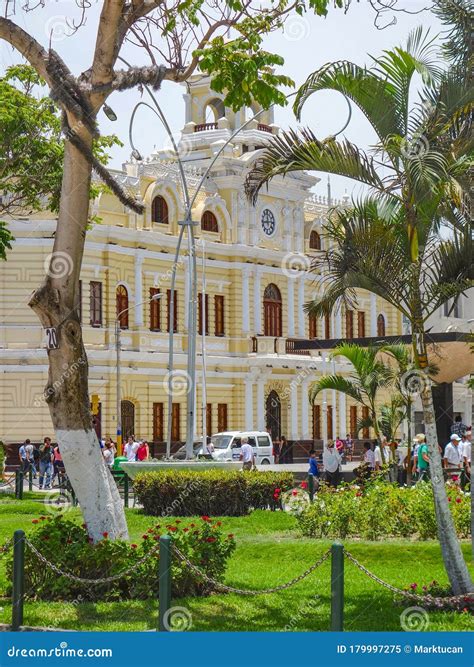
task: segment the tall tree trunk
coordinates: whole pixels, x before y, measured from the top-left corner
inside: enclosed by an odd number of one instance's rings
[[[90,414],[88,383],[88,365],[77,308],[78,285],[88,219],[91,164],[70,142],[66,140],[59,217],[53,250],[45,282],[33,295],[30,304],[44,327],[56,327],[59,348],[49,351],[49,374],[44,396],[49,406],[52,421],[68,477],[78,499],[90,537],[95,541],[100,540],[106,531],[111,539],[129,537],[123,508],[116,484],[103,459]],[[83,130],[82,139],[91,147],[91,137]]]
[[[436,423],[431,384],[428,374],[426,374],[426,381],[421,392],[421,397],[423,409],[426,437],[429,453],[431,482],[433,491],[438,530],[438,535],[444,563],[454,595],[468,594],[474,591],[474,587],[457,538],[453,518],[449,506],[443,473],[441,457],[438,447],[438,442],[436,428]]]

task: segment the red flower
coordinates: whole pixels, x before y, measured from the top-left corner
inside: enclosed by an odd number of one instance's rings
[[[103,532],[102,534],[105,539],[107,539],[109,534],[107,533],[109,532]]]
[[[188,532],[189,531],[189,527],[188,529],[187,527],[183,529],[183,532]]]
[[[454,475],[452,475],[452,481],[455,482],[459,480],[459,477]]]
[[[358,491],[356,494],[356,496],[360,497],[361,495],[362,497],[362,492]]]
[[[46,521],[46,517],[44,516],[40,516],[40,520],[44,521],[45,519]]]
[[[461,503],[462,501],[463,500],[459,497],[457,497],[455,501],[457,503]]]
[[[206,540],[208,543],[212,543],[216,541],[216,538],[214,537],[210,537],[206,538]]]
[[[220,522],[219,520],[216,524],[216,526],[220,527],[222,524],[221,520]]]
[[[137,548],[137,544],[132,544],[130,545],[132,549],[136,549]]]
[[[86,523],[83,523],[82,526],[85,530],[87,527]]]
[[[448,502],[451,502],[451,498],[448,497]]]
[[[300,488],[306,489],[308,486],[307,482],[303,481],[300,486],[302,487]]]
[[[171,532],[176,532],[178,530],[176,526],[170,526],[168,527]]]
[[[180,524],[181,522],[182,521],[178,519],[174,522],[177,524]]]
[[[280,492],[281,494],[281,490],[280,488],[276,488],[275,487],[274,492],[279,494]]]
[[[193,534],[195,535],[199,535],[199,531],[194,531]]]
[[[160,535],[155,535],[153,539],[156,541],[158,541],[160,539]]]
[[[234,538],[234,534],[228,534],[228,539],[232,539]]]
[[[209,521],[210,519],[210,517],[206,515],[202,516],[201,515],[201,519],[204,521]]]
[[[195,527],[195,525],[196,524],[192,523],[191,522],[190,527],[194,528],[192,527]]]
[[[147,531],[148,534],[149,532],[149,534],[153,532],[153,528],[149,528]]]
[[[411,585],[410,583],[410,588],[414,590],[417,588],[417,583],[412,583]]]
[[[160,524],[156,524],[155,527],[155,529],[157,529],[161,527]]]
[[[292,491],[292,495],[295,496],[299,495],[298,494],[298,492],[296,489]]]
[[[148,534],[144,534],[143,536],[142,534],[142,539],[144,540],[148,540],[149,538]]]
[[[32,524],[38,524],[39,522],[39,520],[37,519],[33,519],[32,522]]]

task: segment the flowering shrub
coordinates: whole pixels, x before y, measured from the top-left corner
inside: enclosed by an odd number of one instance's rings
[[[282,507],[285,511],[295,515],[300,515],[309,506],[310,502],[309,494],[304,487],[294,488],[284,493],[281,497]]]
[[[275,492],[276,488],[285,491],[293,486],[293,475],[287,472],[255,471],[229,471],[208,469],[204,471],[171,471],[165,470],[138,474],[134,481],[134,491],[146,514],[157,516],[195,516],[199,515],[222,516],[239,516],[247,514],[251,509],[275,509],[280,507],[279,497]]]
[[[298,519],[303,535],[313,537],[334,537],[343,539],[347,537],[356,536],[371,540],[376,540],[387,536],[400,537],[416,536],[420,539],[432,539],[437,537],[437,528],[431,484],[425,483],[418,484],[410,488],[397,486],[383,482],[367,484],[363,490],[356,485],[341,486],[337,490],[323,485],[311,506],[301,513]],[[452,512],[457,533],[460,538],[467,538],[470,534],[470,495],[462,492],[457,486],[448,485],[447,489],[449,505]]]
[[[408,592],[427,597],[426,601],[422,603],[424,608],[436,610],[447,608],[466,613],[474,611],[474,595],[468,595],[456,600],[448,599],[453,596],[452,590],[448,587],[443,587],[435,580],[428,583],[420,585],[415,581],[403,589]],[[402,598],[399,602],[404,605],[406,604],[406,598]]]
[[[54,517],[43,517],[33,520],[34,528],[27,538],[45,558],[63,571],[81,578],[96,580],[127,572],[124,576],[110,583],[84,584],[59,575],[48,565],[42,562],[27,546],[25,552],[25,590],[28,597],[44,600],[101,600],[105,601],[151,597],[157,597],[159,586],[159,552],[158,541],[161,534],[170,534],[173,538],[173,544],[210,577],[221,581],[225,571],[226,561],[236,546],[232,535],[223,534],[219,522],[215,522],[204,516],[194,521],[165,520],[148,529],[136,543],[108,539],[107,532],[99,543],[92,544],[85,528],[59,515]],[[209,585],[174,554],[172,558],[172,595],[178,597],[189,595],[207,595],[211,590]],[[7,564],[7,577],[11,582],[12,564],[11,556]]]

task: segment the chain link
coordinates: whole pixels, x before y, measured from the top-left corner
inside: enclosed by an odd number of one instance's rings
[[[301,574],[294,578],[290,581],[272,588],[257,590],[248,590],[235,588],[224,584],[210,577],[194,564],[173,544],[173,549],[177,556],[193,570],[196,574],[215,587],[225,592],[243,595],[252,596],[275,593],[289,588],[305,578],[320,566],[320,565],[327,560],[331,553],[330,548],[325,552],[321,558]]]
[[[344,554],[348,560],[349,560],[372,580],[394,593],[413,600],[417,600],[421,602],[427,602],[436,605],[452,605],[461,601],[472,601],[474,598],[474,594],[445,597],[435,597],[429,594],[421,595],[400,589],[386,582],[370,571],[364,566],[349,552],[344,548]]]
[[[98,579],[92,579],[79,577],[71,573],[62,570],[43,555],[36,548],[26,537],[25,539],[26,544],[37,557],[42,562],[60,576],[63,576],[78,583],[90,585],[95,585],[111,583],[120,579],[132,573],[150,557],[159,550],[159,543],[155,546],[143,557],[135,563],[129,569],[115,575]]]

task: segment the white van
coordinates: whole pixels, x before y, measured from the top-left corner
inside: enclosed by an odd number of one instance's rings
[[[212,454],[213,459],[221,461],[224,460],[239,460],[241,451],[241,441],[244,437],[248,438],[248,442],[253,448],[255,456],[255,461],[257,465],[268,465],[274,463],[273,450],[273,445],[271,437],[267,432],[253,431],[228,431],[212,435],[211,440],[214,450]]]

